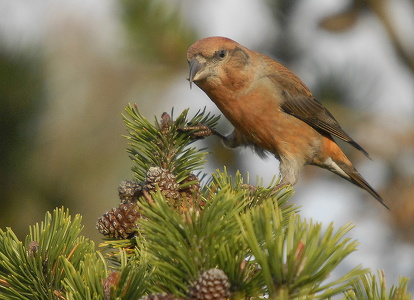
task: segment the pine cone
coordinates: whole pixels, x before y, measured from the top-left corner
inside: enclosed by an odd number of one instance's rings
[[[122,202],[128,202],[137,201],[138,197],[142,195],[142,186],[138,183],[132,182],[126,180],[121,182],[119,187],[118,190],[119,197]]]
[[[27,252],[29,256],[33,256],[38,252],[39,248],[39,243],[36,241],[30,241],[27,247]]]
[[[218,269],[211,269],[206,271],[200,276],[198,280],[193,283],[190,288],[188,294],[188,299],[195,299],[199,300],[206,299],[228,299],[230,296],[230,284],[226,275],[222,270]]]
[[[112,271],[108,276],[103,282],[104,299],[107,300],[111,299],[110,298],[111,291],[111,287],[117,288],[120,278],[120,273],[118,272]]]
[[[98,220],[96,226],[99,232],[106,236],[113,238],[122,239],[126,239],[134,237],[136,233],[134,229],[136,229],[136,222],[140,215],[137,204],[134,202],[126,202],[120,204],[119,208],[114,208],[110,211],[106,213],[100,218]]]
[[[179,185],[176,181],[176,176],[164,169],[159,167],[150,167],[148,171],[147,170],[146,180],[144,188],[149,191],[156,191],[157,185],[166,198],[173,199],[177,199],[179,196]]]
[[[161,131],[163,135],[166,135],[170,129],[173,122],[172,123],[171,117],[168,113],[164,112],[161,117]]]
[[[175,295],[165,294],[150,294],[152,295],[145,296],[140,298],[139,300],[184,300],[184,298],[176,297]]]

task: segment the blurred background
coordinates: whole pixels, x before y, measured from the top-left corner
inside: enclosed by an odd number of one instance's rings
[[[346,144],[343,148],[360,172],[384,198],[391,211],[387,211],[368,194],[329,172],[308,166],[295,188],[296,192],[291,201],[302,206],[302,216],[328,224],[333,221],[337,228],[351,220],[356,226],[348,235],[360,241],[359,250],[348,258],[341,268],[351,268],[360,263],[367,267],[385,270],[388,284],[397,283],[399,275],[414,278],[414,0],[408,0],[180,0],[110,0],[62,1],[0,0],[0,171],[1,207],[0,228],[11,227],[22,240],[28,232],[28,226],[42,220],[46,211],[62,206],[69,208],[72,215],[83,214],[84,234],[97,242],[102,240],[95,227],[96,220],[105,212],[118,205],[117,188],[122,180],[133,178],[131,162],[126,152],[127,140],[121,136],[127,133],[121,115],[128,102],[136,103],[143,114],[151,120],[174,107],[176,114],[189,106],[191,114],[206,106],[208,111],[219,114],[216,107],[199,88],[189,89],[186,49],[197,40],[209,36],[219,35],[231,38],[251,49],[267,54],[291,69],[307,84],[314,94],[333,114],[348,133],[370,153],[372,162]],[[275,159],[261,160],[249,150],[224,148],[216,137],[212,137],[197,144],[211,149],[204,172],[209,173],[226,165],[232,174],[238,169],[244,174],[249,172],[251,180],[267,185],[278,171],[278,163]],[[232,126],[222,117],[218,130],[224,133],[231,132]],[[414,283],[409,281],[410,292],[414,292]]]

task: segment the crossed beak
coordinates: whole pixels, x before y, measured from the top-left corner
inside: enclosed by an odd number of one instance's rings
[[[192,87],[192,83],[196,81],[198,81],[206,78],[211,75],[208,67],[207,69],[205,63],[200,63],[198,59],[195,58],[190,61],[189,62],[190,71],[188,81],[189,79],[190,84],[190,88]]]

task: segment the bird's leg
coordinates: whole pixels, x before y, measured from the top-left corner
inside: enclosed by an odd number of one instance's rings
[[[285,156],[280,156],[279,159],[280,163],[279,167],[281,179],[280,183],[275,186],[272,191],[272,195],[276,194],[278,191],[287,186],[291,186],[295,184],[297,182],[299,175],[299,171],[302,169],[303,163],[294,158],[289,158]]]

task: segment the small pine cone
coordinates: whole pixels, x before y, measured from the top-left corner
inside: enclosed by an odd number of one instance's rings
[[[168,131],[171,127],[172,124],[171,117],[168,113],[164,112],[161,116],[161,132],[165,135],[166,135]]]
[[[122,202],[128,202],[137,201],[138,197],[141,196],[142,192],[142,186],[138,183],[125,180],[121,182],[119,187],[118,190],[119,197]]]
[[[188,299],[195,299],[199,300],[206,299],[228,299],[230,296],[230,284],[227,276],[222,270],[218,269],[211,269],[206,271],[200,276],[198,280],[193,283],[190,288],[188,294]]]
[[[38,252],[39,248],[39,243],[36,241],[30,241],[27,247],[27,252],[29,256],[33,256]]]
[[[184,300],[184,298],[176,297],[175,295],[167,294],[150,294],[152,295],[145,296],[140,298],[139,300]]]
[[[175,199],[179,197],[179,185],[176,181],[176,176],[164,169],[159,167],[150,167],[147,173],[146,177],[146,181],[144,187],[145,188],[150,191],[155,191],[157,186],[158,186],[161,191],[165,196],[167,198],[171,198]]]
[[[100,218],[98,220],[96,226],[100,233],[111,238],[126,239],[134,237],[135,233],[136,226],[136,222],[140,215],[137,204],[133,202],[127,202],[125,203],[121,203],[118,208],[114,208],[110,211],[106,213]]]
[[[108,276],[107,278],[103,280],[103,284],[104,298],[106,300],[110,300],[111,288],[112,287],[116,288],[118,286],[120,278],[120,273],[118,272],[112,271]]]

